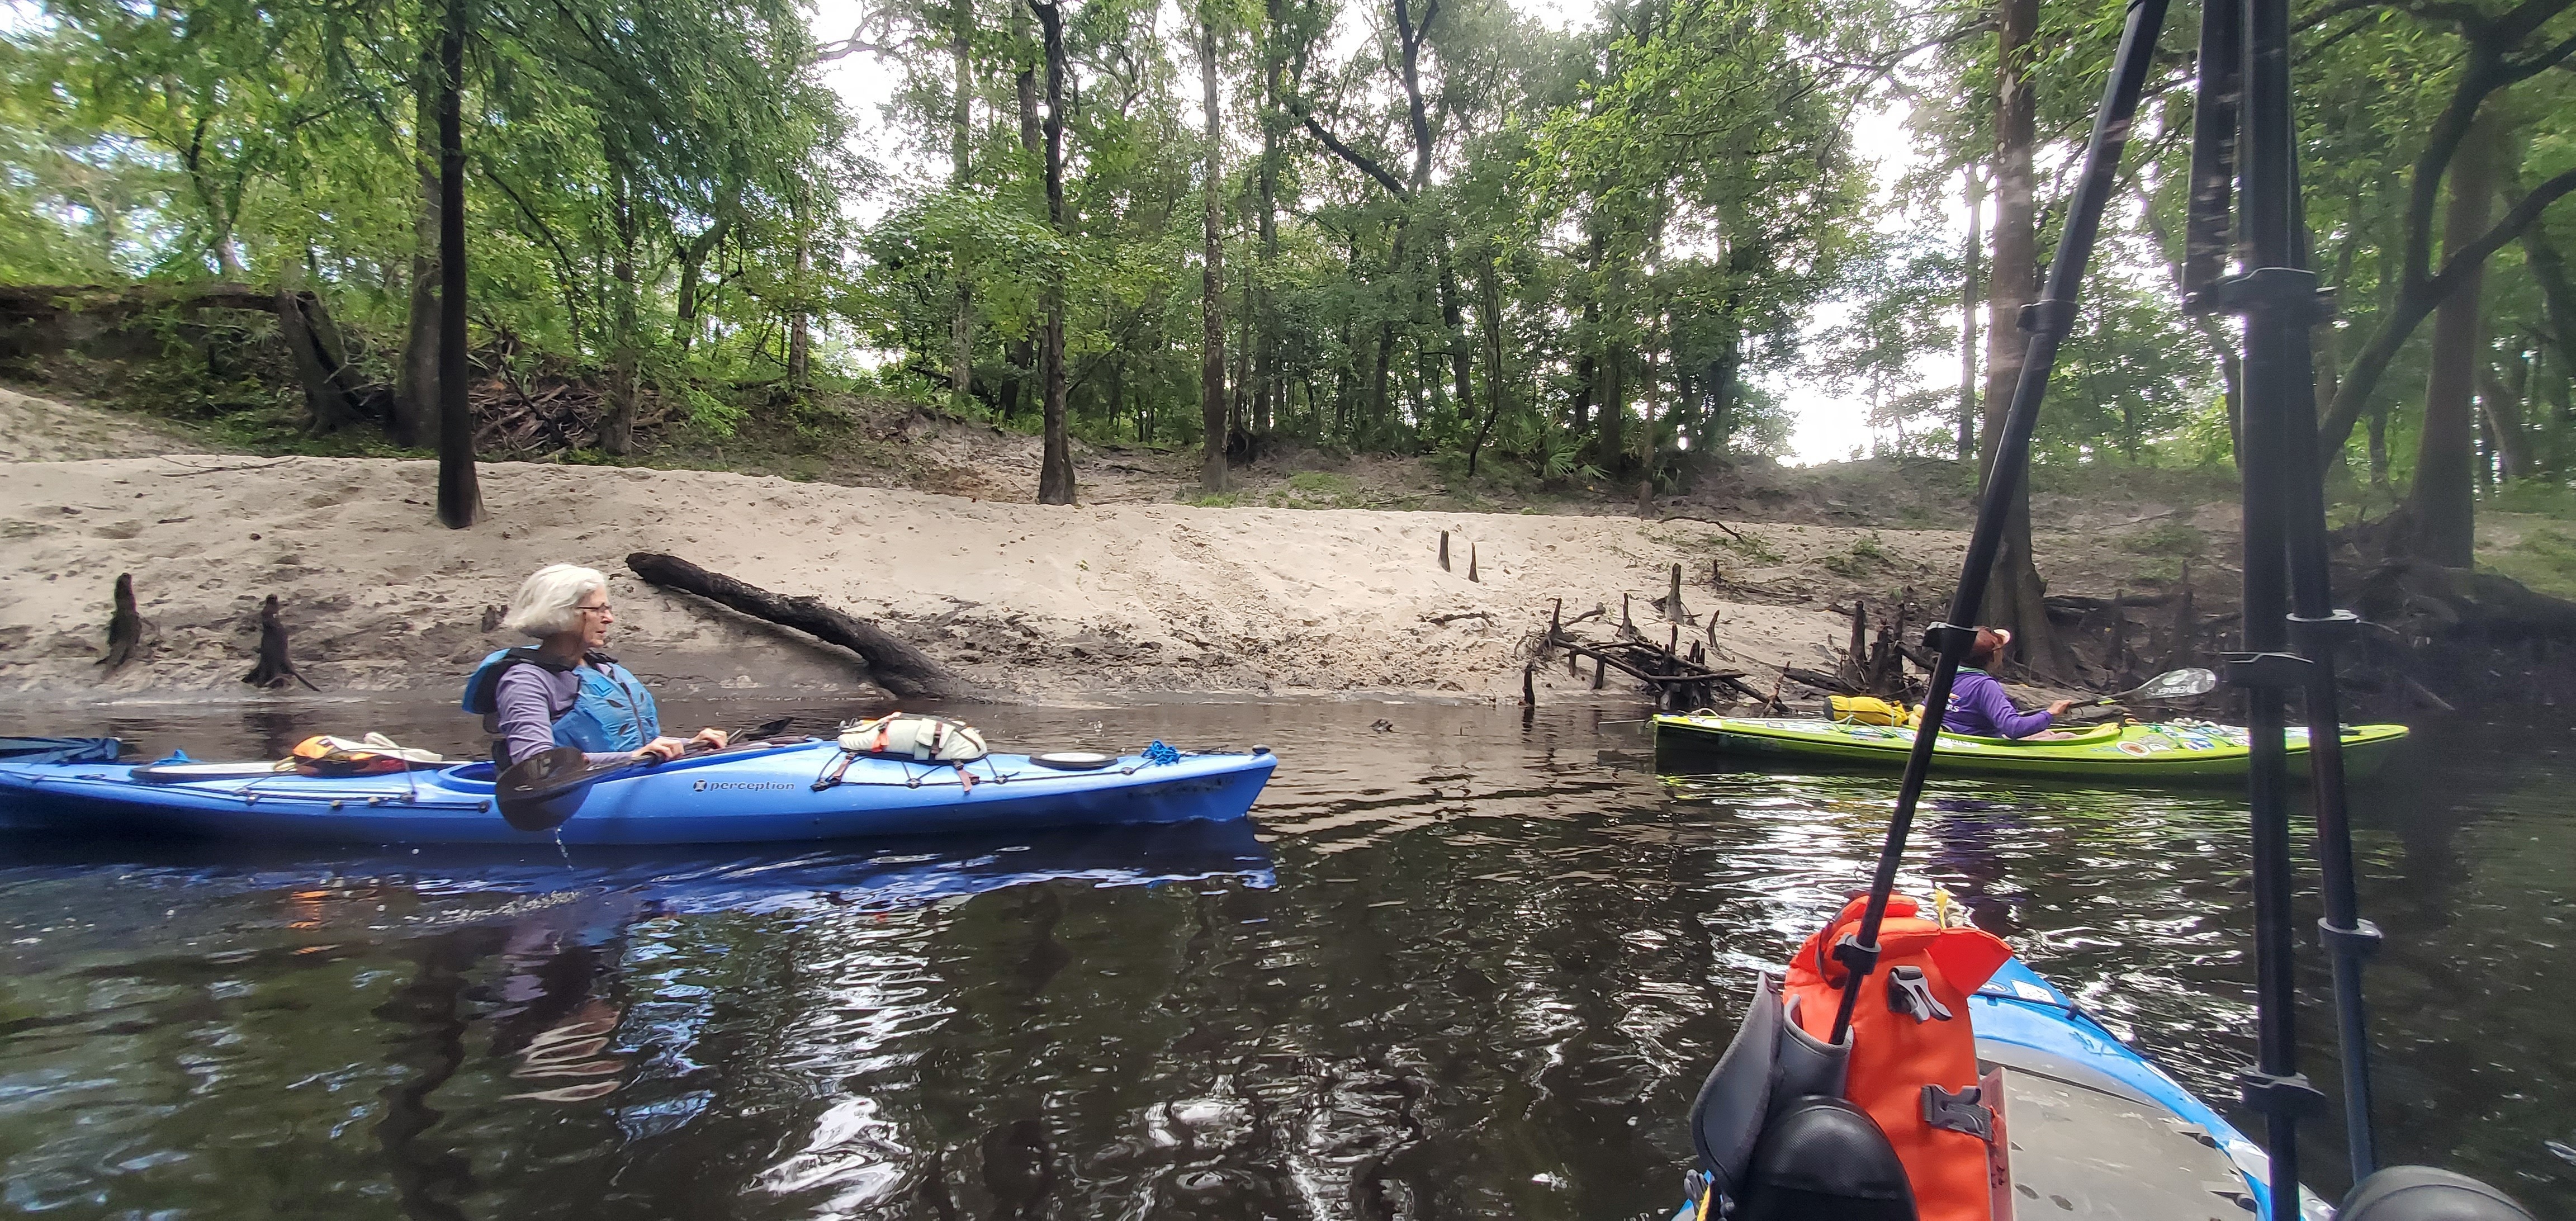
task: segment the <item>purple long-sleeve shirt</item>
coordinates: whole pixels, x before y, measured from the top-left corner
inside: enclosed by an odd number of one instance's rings
[[[2054,716],[2045,709],[2024,713],[2014,707],[1999,682],[1978,669],[1963,668],[1958,671],[1941,724],[1942,730],[1949,733],[2018,739],[2050,727]]]

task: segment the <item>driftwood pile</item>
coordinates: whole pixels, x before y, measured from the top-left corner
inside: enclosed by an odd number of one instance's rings
[[[1569,676],[1580,676],[1583,661],[1592,662],[1591,688],[1601,690],[1614,670],[1646,685],[1660,711],[1682,711],[1718,705],[1722,691],[1728,705],[1743,699],[1759,700],[1762,695],[1742,682],[1744,671],[1715,669],[1708,664],[1704,641],[1692,641],[1685,652],[1679,630],[1690,618],[1678,612],[1678,598],[1656,605],[1670,607],[1667,640],[1659,644],[1649,639],[1634,623],[1627,599],[1623,598],[1620,622],[1609,640],[1586,639],[1571,629],[1597,616],[1606,619],[1606,606],[1566,620],[1560,598],[1553,606],[1548,626],[1524,674],[1523,706],[1535,705],[1534,674],[1537,666],[1552,663],[1557,653],[1565,654]]]
[[[603,390],[563,369],[545,368],[521,377],[511,372],[505,361],[476,362],[481,374],[469,386],[477,452],[489,458],[536,457],[596,444],[600,423],[609,406]],[[648,389],[638,389],[637,425],[648,426],[658,418],[658,397]]]

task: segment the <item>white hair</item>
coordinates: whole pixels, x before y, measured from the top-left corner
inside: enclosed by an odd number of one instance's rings
[[[500,626],[505,630],[541,638],[581,628],[581,616],[574,608],[589,592],[606,592],[606,577],[596,569],[568,564],[553,564],[536,571],[519,588]]]

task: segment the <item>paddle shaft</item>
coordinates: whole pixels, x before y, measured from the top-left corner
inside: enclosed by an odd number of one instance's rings
[[[1958,670],[1975,638],[1974,624],[2003,539],[2009,510],[2025,479],[2036,422],[2060,344],[2073,327],[2079,290],[2109,197],[2115,187],[2120,160],[2168,5],[2167,0],[2133,0],[2128,9],[2113,70],[2105,88],[2043,296],[2024,310],[2021,323],[2029,335],[2026,357],[1999,435],[1949,615],[1926,634],[1937,656],[1924,701],[1929,724],[1916,733],[1860,923],[1851,941],[1833,948],[1847,971],[1828,1042],[1837,1046],[1846,1039],[1864,981],[1877,964],[1879,932],[1937,744],[1940,710],[1946,709]]]

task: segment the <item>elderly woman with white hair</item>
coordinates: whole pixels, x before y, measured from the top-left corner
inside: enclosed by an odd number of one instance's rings
[[[604,576],[595,569],[559,563],[538,570],[521,585],[502,623],[504,629],[536,638],[538,644],[494,652],[484,659],[469,679],[462,704],[464,711],[480,714],[492,741],[495,766],[504,767],[556,746],[578,746],[593,764],[626,759],[673,759],[699,744],[721,749],[728,743],[726,733],[706,728],[687,740],[661,735],[656,704],[643,683],[602,650],[614,620]]]

